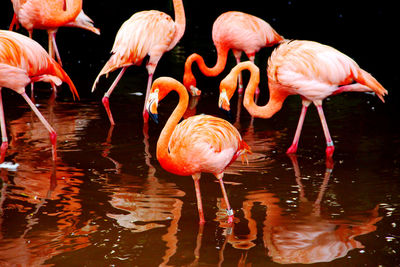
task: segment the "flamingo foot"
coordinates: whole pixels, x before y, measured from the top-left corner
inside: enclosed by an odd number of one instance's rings
[[[111,125],[115,125],[111,111],[109,107],[109,98],[108,96],[104,96],[102,100],[103,105],[105,108]]]
[[[286,153],[289,154],[295,154],[297,151],[298,144],[297,143],[293,143],[287,150]]]
[[[5,154],[8,148],[8,142],[2,142],[0,150],[0,163],[3,163],[5,158]]]
[[[327,145],[326,152],[326,157],[329,158],[327,159],[332,158],[334,151],[334,147],[333,145],[329,145],[328,147]]]

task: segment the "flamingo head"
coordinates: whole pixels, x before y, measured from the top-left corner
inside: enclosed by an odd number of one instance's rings
[[[230,109],[230,100],[232,97],[236,89],[237,84],[237,80],[230,76],[232,76],[233,75],[229,75],[223,79],[220,84],[220,86],[219,107],[227,111],[231,110]]]
[[[198,96],[201,94],[201,90],[199,90],[196,86],[196,80],[192,72],[185,71],[184,75],[183,80],[184,85],[188,91],[192,96]]]

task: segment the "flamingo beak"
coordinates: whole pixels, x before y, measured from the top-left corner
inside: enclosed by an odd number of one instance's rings
[[[230,103],[225,89],[223,89],[225,88],[221,89],[219,99],[219,108],[221,108],[227,111],[230,111]]]
[[[201,94],[201,90],[200,90],[196,87],[192,85],[190,87],[190,91],[192,96],[200,96]]]
[[[148,98],[146,105],[146,109],[148,112],[150,117],[157,123],[158,123],[158,114],[157,110],[158,104],[158,94],[159,90],[157,89],[156,89],[152,92],[151,92]]]

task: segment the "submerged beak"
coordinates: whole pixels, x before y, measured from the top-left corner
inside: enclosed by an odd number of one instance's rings
[[[227,111],[230,111],[230,103],[225,89],[222,89],[220,93],[219,100],[219,108],[221,108]]]
[[[148,98],[146,105],[146,109],[148,112],[150,117],[157,123],[158,123],[158,114],[157,110],[158,102],[158,94],[159,90],[155,88],[154,92],[151,92]]]
[[[200,90],[196,87],[192,85],[190,87],[190,92],[192,96],[200,96],[201,94],[201,90]]]

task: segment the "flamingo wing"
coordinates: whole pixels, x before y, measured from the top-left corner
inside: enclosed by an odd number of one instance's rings
[[[346,55],[329,46],[320,44],[312,41],[291,41],[282,44],[273,52],[269,60],[268,74],[270,80],[286,86],[288,92],[292,94],[299,94],[313,101],[327,97],[337,90],[339,85],[352,82],[360,69],[356,62]]]
[[[232,11],[221,14],[214,23],[212,35],[213,40],[216,45],[225,45],[231,48],[246,52],[247,53],[255,53],[263,47],[271,45],[283,39],[267,22],[255,16],[241,12],[233,11]]]
[[[238,131],[228,122],[219,118],[207,115],[198,115],[188,118],[177,125],[170,139],[168,147],[171,157],[175,157],[176,162],[181,162],[182,171],[182,175],[200,172],[208,172],[216,174],[221,173],[230,163],[234,157],[236,158],[240,153],[243,141]]]
[[[173,38],[175,33],[175,26],[174,22],[170,16],[162,12],[152,10],[150,11],[144,11],[136,13],[122,25],[117,34],[115,40],[112,50],[112,55],[109,60],[100,72],[99,76],[113,71],[119,68],[134,65],[140,65],[142,61],[147,55],[151,56],[153,54],[167,51],[167,49]]]
[[[0,30],[0,62],[20,69],[25,71],[31,80],[32,82],[37,81],[42,81],[53,82],[58,85],[60,85],[62,81],[66,82],[69,86],[73,95],[79,97],[78,93],[73,83],[69,77],[57,62],[55,62],[41,46],[36,42],[27,37],[17,33],[9,31]],[[17,87],[13,86],[7,88],[16,90]]]

